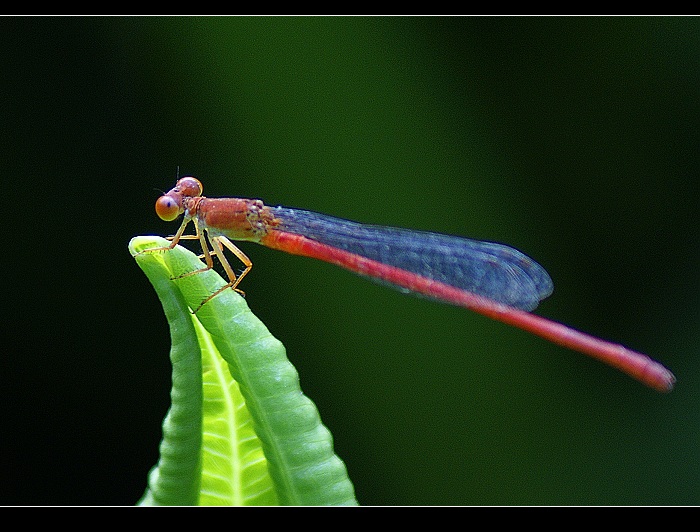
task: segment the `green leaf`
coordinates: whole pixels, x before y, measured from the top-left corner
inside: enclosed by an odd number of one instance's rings
[[[149,474],[148,488],[139,503],[145,505],[196,505],[199,499],[200,463],[200,453],[202,437],[202,365],[198,340],[186,301],[170,279],[170,275],[161,254],[139,255],[136,260],[153,285],[160,299],[169,324],[172,344],[170,354],[172,368],[171,406],[162,424],[163,438],[160,445],[160,460]],[[138,251],[138,243],[133,239],[130,247],[132,254]]]
[[[164,504],[269,504],[317,505],[357,504],[344,463],[334,454],[331,434],[321,421],[316,406],[301,391],[296,370],[287,359],[284,347],[251,312],[244,299],[232,290],[226,290],[209,301],[192,316],[190,309],[195,309],[225,281],[213,270],[187,275],[203,266],[194,254],[179,246],[171,250],[140,253],[148,249],[169,246],[169,241],[156,237],[137,237],[130,242],[130,250],[154,286],[163,304],[171,328],[173,371],[173,404],[164,424],[164,434],[159,464],[150,474],[149,489],[141,502]],[[204,374],[198,400],[192,392],[194,377],[180,374],[180,366],[191,369],[194,358],[199,358]],[[200,468],[196,479],[188,477],[195,463]],[[199,408],[196,418],[185,419],[179,412],[194,413]],[[199,489],[199,497],[193,500],[192,492]],[[193,456],[192,447],[200,447]]]
[[[203,415],[202,474],[199,505],[277,505],[276,493],[268,472],[267,463],[260,442],[253,428],[253,422],[237,383],[231,376],[226,363],[219,354],[210,336],[197,319],[192,317],[202,351],[203,390],[204,394]]]

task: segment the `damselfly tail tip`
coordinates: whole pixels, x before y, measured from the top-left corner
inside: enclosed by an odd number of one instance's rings
[[[642,379],[647,385],[663,393],[668,393],[673,390],[677,379],[673,373],[661,364],[655,363],[654,371],[643,376]]]
[[[672,391],[674,387],[676,382],[676,378],[673,373],[671,373],[668,369],[665,381],[663,384],[663,389],[660,391],[667,393]]]

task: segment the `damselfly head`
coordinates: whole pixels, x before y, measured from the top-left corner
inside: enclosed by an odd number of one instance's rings
[[[172,221],[176,219],[182,211],[182,210],[176,199],[169,195],[163,195],[156,201],[155,208],[157,214],[163,221]]]
[[[184,203],[186,199],[201,196],[203,188],[201,182],[192,176],[186,176],[177,181],[176,186],[159,198],[156,202],[155,209],[158,216],[165,221],[172,221],[185,211]]]
[[[202,195],[203,190],[203,186],[199,180],[191,176],[187,176],[178,180],[175,187],[171,191],[186,197],[197,197]]]

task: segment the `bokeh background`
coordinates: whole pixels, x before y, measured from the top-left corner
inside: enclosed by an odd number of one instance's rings
[[[252,197],[365,222],[424,229],[509,243],[537,259],[553,276],[556,291],[536,312],[646,353],[666,363],[678,376],[677,390],[664,396],[601,364],[465,310],[403,295],[326,264],[242,243],[255,265],[244,286],[250,307],[285,344],[307,395],[317,404],[363,505],[675,505],[700,503],[700,416],[698,180],[700,169],[700,21],[695,18],[474,18],[470,17],[236,18],[1,18],[0,23],[1,164],[4,229],[0,414],[1,504],[131,505],[144,493],[147,471],[156,463],[161,422],[169,403],[168,329],[155,294],[126,249],[131,236],[172,233],[177,225],[159,221],[152,210],[156,197],[174,183],[176,170],[202,179],[207,195]]]

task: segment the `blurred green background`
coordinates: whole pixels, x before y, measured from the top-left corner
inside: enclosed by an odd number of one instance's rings
[[[697,504],[700,500],[699,238],[697,233],[700,126],[700,21],[695,18],[362,18],[1,18],[0,23],[4,231],[3,348],[0,390],[2,480],[0,504],[133,504],[144,492],[147,472],[156,461],[170,385],[168,330],[157,297],[125,248],[135,234],[172,234],[178,225],[159,221],[152,210],[157,196],[174,184],[176,167],[203,180],[207,195],[250,197],[366,222],[424,229],[509,243],[537,259],[553,276],[556,291],[536,312],[646,353],[668,365],[679,377],[676,391],[664,396],[601,364],[465,310],[402,295],[326,264],[243,243],[255,265],[244,286],[250,307],[285,344],[305,392],[317,404],[363,505]]]

